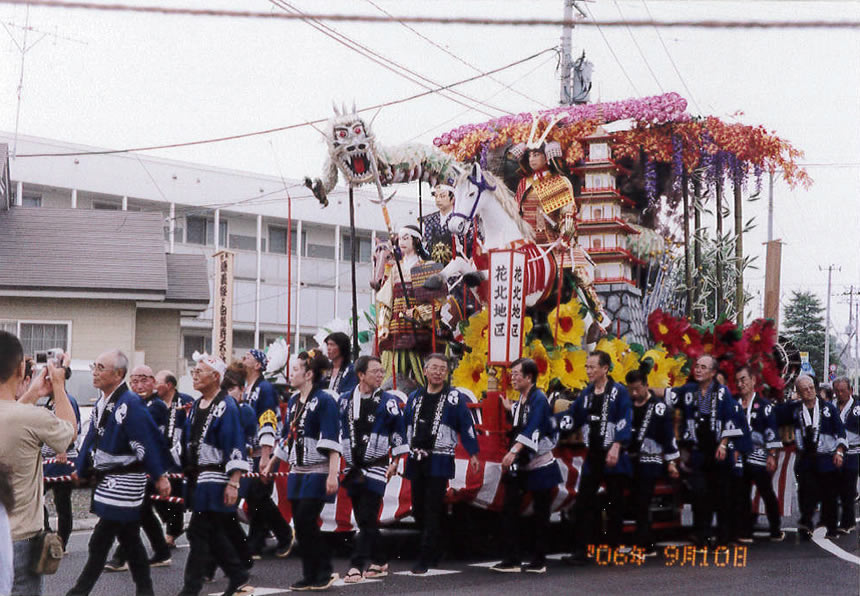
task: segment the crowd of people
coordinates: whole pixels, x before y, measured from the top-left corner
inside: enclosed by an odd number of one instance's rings
[[[301,352],[289,364],[289,392],[282,394],[265,377],[267,354],[255,349],[230,365],[213,356],[201,355],[191,373],[197,400],[178,392],[175,374],[141,365],[132,368],[122,351],[105,351],[91,365],[94,386],[101,391],[83,438],[78,407],[65,391],[65,363],[49,361],[43,369],[33,369],[15,336],[0,331],[0,413],[9,430],[0,436],[0,465],[9,468],[0,485],[0,534],[8,517],[12,557],[0,539],[0,565],[9,560],[13,568],[11,594],[40,594],[43,578],[32,571],[48,521],[43,502],[41,457],[46,476],[61,473],[73,483],[51,483],[58,516],[58,533],[65,546],[71,531],[71,485],[92,487],[92,512],[99,518],[89,542],[87,560],[68,595],[89,595],[103,570],[130,570],[137,594],[153,594],[150,567],[172,564],[171,550],[184,531],[190,544],[181,595],[197,595],[220,566],[229,581],[225,594],[247,594],[251,568],[263,556],[287,557],[299,543],[303,573],[291,590],[327,590],[338,576],[318,521],[323,508],[343,485],[351,500],[358,529],[344,582],[353,583],[389,575],[388,558],[380,538],[379,513],[388,480],[399,472],[411,481],[412,512],[421,532],[419,552],[410,572],[420,576],[440,562],[446,489],[455,472],[455,447],[463,446],[473,472],[479,471],[479,444],[468,395],[449,383],[451,364],[444,354],[429,354],[423,364],[424,383],[403,402],[395,393],[381,389],[386,372],[379,358],[365,355],[352,361],[348,336],[337,332],[326,338],[326,349]],[[780,507],[771,483],[783,426],[793,426],[801,533],[812,534],[817,506],[828,538],[853,531],[860,448],[860,405],[845,377],[833,382],[834,401],[818,398],[812,377],[799,376],[795,398],[773,403],[758,393],[756,372],[747,366],[736,371],[736,396],[719,377],[718,361],[706,355],[696,360],[689,383],[671,389],[649,388],[646,370],[633,370],[622,380],[611,377],[611,357],[596,350],[585,361],[589,385],[567,405],[552,404],[537,386],[539,368],[532,359],[518,359],[509,368],[516,399],[501,398],[510,421],[509,447],[501,462],[504,492],[501,521],[503,560],[490,569],[501,573],[545,573],[552,500],[563,475],[553,453],[561,439],[574,435],[587,449],[574,508],[567,564],[588,564],[588,545],[603,544],[645,557],[656,555],[649,508],[658,478],[682,479],[690,492],[693,508],[693,541],[700,548],[752,542],[755,517],[750,496],[753,485],[764,500],[771,541],[782,541]],[[288,524],[272,500],[272,475],[288,462],[287,492],[293,524]],[[622,540],[624,510],[633,510],[636,526],[631,541]],[[250,520],[247,535],[238,519],[237,505],[244,497]],[[530,516],[523,515],[524,500],[531,501]],[[141,529],[154,553],[148,556]],[[276,545],[265,549],[270,533]],[[0,572],[0,594],[6,585]],[[184,528],[185,510],[192,514]]]

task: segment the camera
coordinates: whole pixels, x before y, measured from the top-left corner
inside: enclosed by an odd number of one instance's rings
[[[35,362],[36,366],[34,371],[34,375],[36,373],[46,366],[48,362],[52,362],[55,367],[61,367],[63,359],[64,351],[62,348],[55,348],[47,350],[39,350],[34,352]],[[71,370],[66,367],[66,379],[68,380],[71,375]]]

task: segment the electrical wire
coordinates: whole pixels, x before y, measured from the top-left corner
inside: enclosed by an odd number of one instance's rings
[[[321,22],[311,19],[306,19],[307,23],[325,35],[388,70],[426,89],[431,89],[428,85],[439,86],[436,82],[384,56],[335,29]],[[488,108],[508,115],[510,112],[501,108],[482,103],[467,94],[454,90],[450,92],[477,105],[483,105]],[[270,0],[271,3],[284,10],[303,15],[307,14],[285,0]],[[469,105],[444,94],[439,94],[448,99],[492,118],[492,114]],[[416,78],[426,82],[419,82]]]
[[[41,157],[58,157],[119,154],[124,153],[176,148],[221,142],[280,132],[327,122],[330,118],[321,118],[314,120],[301,122],[279,127],[239,134],[194,141],[122,149],[55,153],[18,154],[15,159]],[[536,58],[548,52],[557,52],[557,47],[548,48],[524,58],[487,72],[486,74],[480,74],[440,87],[411,95],[400,99],[388,101],[358,109],[358,113],[376,110],[382,108],[401,104],[434,94],[441,90],[447,89],[480,79],[486,76],[503,71]]]
[[[630,85],[633,89],[636,96],[641,96],[641,94],[624,67],[604,33],[600,25],[597,25],[598,31],[604,42]],[[589,15],[592,22],[596,24],[597,22],[589,7],[586,4],[585,8]]]
[[[666,44],[658,27],[655,24],[654,29],[663,48],[674,70],[685,90],[688,96],[695,106],[698,113],[702,114],[703,113],[699,105],[686,82],[672,56]],[[648,15],[649,19],[653,20],[653,17],[645,0],[641,0],[644,7]]]
[[[627,26],[628,33],[639,54],[642,59],[660,91],[662,94],[664,91],[663,87],[651,66],[638,42],[635,37],[631,28]],[[612,0],[622,20],[626,20],[619,4],[616,0]]]
[[[469,62],[464,59],[432,39],[426,36],[405,22],[399,19],[371,0],[363,0],[367,3],[374,7],[382,13],[398,21],[402,26],[430,44],[464,65],[479,73],[483,72],[480,68]],[[489,79],[498,84],[503,86],[503,90],[507,89],[519,96],[533,103],[538,104],[549,110],[552,106],[546,104],[509,86],[505,86],[504,82],[490,76]]]

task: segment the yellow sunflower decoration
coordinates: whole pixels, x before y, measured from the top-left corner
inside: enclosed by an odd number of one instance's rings
[[[669,383],[675,387],[683,385],[687,381],[687,376],[683,371],[683,369],[686,364],[686,359],[683,355],[676,357],[667,359]]]
[[[550,381],[553,377],[552,372],[552,364],[550,356],[541,341],[535,340],[525,347],[523,351],[523,356],[533,359],[538,366],[539,374],[536,385],[545,392]]]
[[[568,343],[578,346],[580,345],[585,331],[585,325],[580,313],[581,305],[579,301],[574,297],[570,301],[555,308],[550,311],[547,317],[548,325],[551,333],[555,334],[557,324],[557,333],[556,340],[559,345],[563,345]]]
[[[473,392],[480,400],[481,393],[487,390],[487,383],[486,360],[485,355],[476,350],[472,352],[464,354],[452,375],[452,382],[454,386],[466,388]]]
[[[533,327],[533,319],[529,316],[525,316],[523,322],[523,332],[522,337],[526,338],[531,331]]]
[[[648,384],[650,387],[665,388],[670,385],[669,374],[672,363],[674,359],[669,358],[666,349],[661,347],[651,349],[644,353],[642,359],[650,358],[654,364],[648,376]]]
[[[464,343],[472,349],[472,354],[480,353],[486,356],[488,343],[488,309],[483,309],[469,318],[468,323],[464,331]]]
[[[613,365],[610,373],[614,380],[618,382],[624,383],[625,377],[628,372],[639,367],[639,356],[635,351],[631,350],[629,345],[624,340],[616,338],[612,339],[604,338],[597,343],[596,349],[605,352],[610,356]]]
[[[588,381],[585,369],[585,365],[587,357],[587,352],[583,350],[561,350],[558,358],[552,360],[552,369],[551,376],[560,380],[568,389],[582,389],[587,385]]]

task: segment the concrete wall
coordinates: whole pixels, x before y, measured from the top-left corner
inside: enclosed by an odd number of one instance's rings
[[[133,301],[0,297],[0,318],[41,322],[70,322],[70,352],[74,360],[93,360],[104,351],[116,348],[121,349],[133,359],[135,343],[135,305]]]
[[[139,309],[136,314],[136,340],[135,351],[144,353],[144,363],[150,366],[155,373],[165,368],[179,373],[181,355],[180,334],[180,317],[178,311],[165,309]]]

